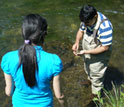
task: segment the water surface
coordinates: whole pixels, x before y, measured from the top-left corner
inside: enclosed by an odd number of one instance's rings
[[[30,13],[37,13],[41,15],[47,19],[48,23],[48,34],[45,41],[45,45],[44,49],[49,52],[55,53],[59,55],[60,56],[62,60],[64,65],[64,69],[62,75],[62,86],[63,92],[64,92],[67,99],[68,106],[71,107],[88,107],[89,102],[91,101],[90,96],[91,93],[90,86],[83,86],[80,84],[83,80],[87,78],[85,72],[84,74],[83,66],[83,62],[81,57],[75,57],[72,53],[71,49],[72,45],[74,42],[76,33],[79,27],[80,22],[78,17],[80,9],[81,9],[82,5],[87,4],[91,4],[95,6],[98,10],[106,15],[111,21],[113,25],[114,30],[113,39],[113,50],[109,66],[114,69],[112,69],[111,74],[115,73],[115,77],[117,72],[124,72],[124,62],[123,64],[124,58],[124,32],[123,34],[124,28],[124,1],[122,0],[109,0],[105,1],[101,0],[92,0],[94,1],[88,0],[10,0],[0,0],[0,59],[7,52],[13,50],[20,48],[19,47],[23,42],[21,35],[21,20],[22,22],[24,16]],[[4,89],[5,84],[4,81],[3,74],[4,73],[0,72],[0,107],[10,107],[11,105],[11,96],[10,98],[5,96]],[[58,103],[55,98],[55,107],[59,107]],[[114,76],[113,75],[113,80],[115,80]],[[89,107],[91,106],[92,107],[94,105],[89,105]],[[112,72],[115,71],[114,73]]]

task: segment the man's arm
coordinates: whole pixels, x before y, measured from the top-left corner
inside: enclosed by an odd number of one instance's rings
[[[103,46],[90,50],[84,50],[84,53],[87,54],[99,54],[108,50],[109,48],[109,46]]]
[[[108,46],[103,46],[95,48],[96,49],[86,50],[82,50],[78,53],[76,55],[89,54],[99,54],[108,50],[110,46],[111,45],[106,45]]]
[[[76,39],[75,43],[79,43],[80,41],[81,39],[82,41],[83,34],[84,32],[79,29],[76,35]]]
[[[72,50],[75,51],[77,51],[79,47],[79,43],[80,41],[83,37],[84,32],[79,29],[77,33],[75,42],[73,46],[72,45]]]

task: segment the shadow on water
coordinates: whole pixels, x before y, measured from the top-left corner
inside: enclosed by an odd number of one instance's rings
[[[112,83],[117,86],[121,86],[124,82],[124,73],[122,72],[118,69],[114,67],[110,66],[109,66],[106,72],[105,77],[104,84],[104,88],[109,91],[110,90],[112,90]]]
[[[117,87],[121,86],[124,82],[124,73],[115,67],[111,66],[110,65],[106,71],[104,83],[104,89],[108,91],[112,91],[113,89],[113,84]],[[96,104],[92,101],[85,107],[96,107]]]

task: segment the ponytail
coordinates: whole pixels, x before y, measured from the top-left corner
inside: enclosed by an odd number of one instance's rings
[[[30,14],[26,16],[23,22],[22,27],[22,35],[24,39],[24,44],[20,47],[19,52],[19,56],[20,60],[18,68],[22,65],[23,74],[26,82],[29,87],[31,87],[35,86],[37,82],[36,81],[36,77],[35,75],[37,70],[38,72],[38,66],[37,62],[36,51],[34,47],[33,48],[33,44],[37,45],[39,44],[43,44],[44,38],[44,37],[46,34],[47,28],[47,24],[46,20],[39,15],[37,14]]]
[[[24,44],[19,50],[20,62],[19,66],[20,65],[22,64],[23,68],[22,66],[23,73],[25,80],[28,85],[28,86],[33,87],[36,83],[35,71],[38,71],[38,67],[37,63],[36,52],[33,46],[32,46],[28,44]]]

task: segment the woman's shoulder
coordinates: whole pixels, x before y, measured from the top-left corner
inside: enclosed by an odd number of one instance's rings
[[[42,54],[44,59],[47,61],[51,61],[55,63],[62,62],[60,57],[56,54],[55,53],[51,53],[44,51],[44,55]]]
[[[18,55],[18,50],[12,50],[14,51],[10,51],[4,54],[4,56],[13,56]]]
[[[2,58],[3,59],[13,59],[18,56],[18,50],[13,50],[15,51],[10,51],[4,54]]]
[[[1,62],[1,67],[5,73],[6,72],[8,74],[10,74],[9,69],[10,71],[10,65],[14,65],[14,63],[18,61],[15,60],[20,59],[16,56],[18,55],[18,51],[9,51],[11,52],[7,52],[7,53],[3,55]]]

